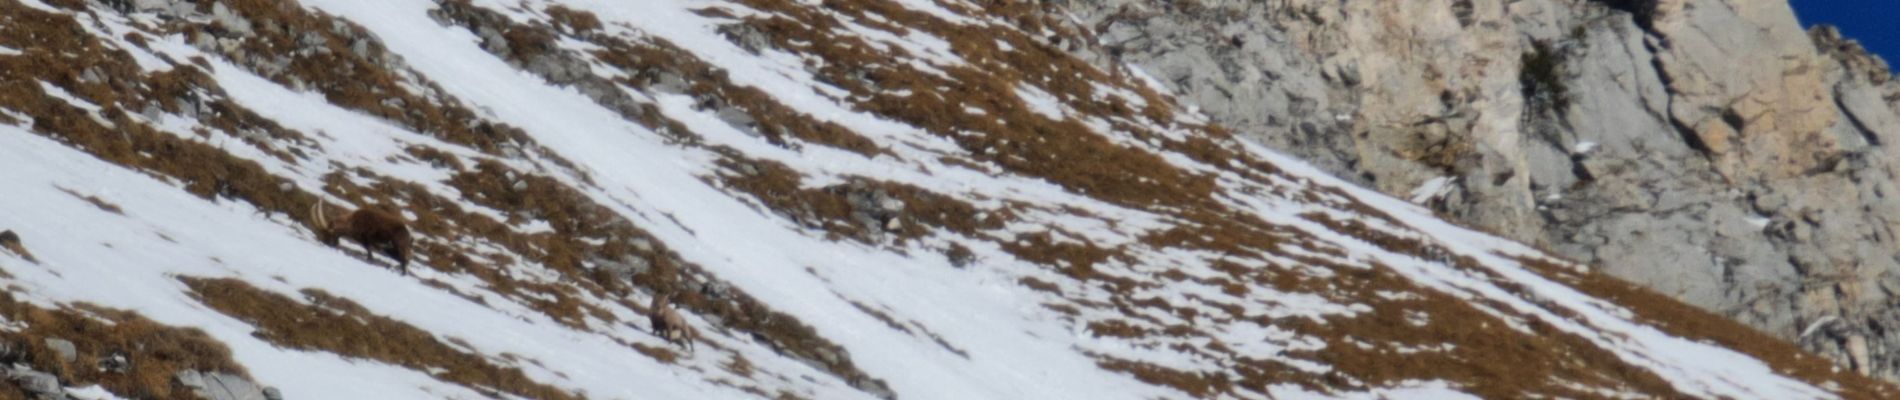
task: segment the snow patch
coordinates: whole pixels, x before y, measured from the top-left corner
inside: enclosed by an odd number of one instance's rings
[[[1443,177],[1442,176],[1427,180],[1411,191],[1409,201],[1415,204],[1422,204],[1438,198],[1450,193],[1453,188],[1451,184],[1455,182],[1456,177]]]
[[[1582,141],[1575,144],[1572,150],[1573,154],[1579,155],[1588,154],[1600,146],[1596,142],[1586,141]]]
[[[1759,215],[1751,215],[1744,218],[1744,222],[1758,230],[1764,229],[1772,223],[1772,219]]]
[[[45,93],[53,98],[61,100],[72,106],[83,109],[90,113],[95,113],[104,109],[103,107],[89,101],[76,97],[62,87],[43,81],[36,81]]]
[[[1060,100],[1046,91],[1024,84],[1017,84],[1015,91],[1016,95],[1034,112],[1052,120],[1062,120],[1064,115]]]

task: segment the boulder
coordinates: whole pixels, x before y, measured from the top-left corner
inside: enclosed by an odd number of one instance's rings
[[[8,379],[17,385],[28,394],[46,398],[57,398],[63,393],[63,389],[57,377],[49,373],[37,371],[18,365],[6,371]]]
[[[78,353],[76,347],[73,342],[67,340],[56,338],[47,338],[43,339],[45,346],[66,363],[71,363],[76,362]]]
[[[175,377],[179,383],[190,389],[200,398],[208,400],[267,400],[265,389],[242,376],[221,372],[211,372],[207,373],[193,370],[185,370],[177,373]]]

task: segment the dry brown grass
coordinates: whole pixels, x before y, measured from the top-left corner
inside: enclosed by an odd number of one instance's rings
[[[491,154],[502,154],[505,149],[533,148],[533,140],[517,129],[485,122],[474,113],[452,102],[443,102],[424,93],[412,93],[400,84],[406,79],[387,67],[394,58],[366,30],[351,23],[299,7],[295,3],[267,0],[224,0],[223,4],[252,22],[254,35],[242,38],[215,25],[181,24],[169,27],[190,37],[204,35],[241,40],[238,50],[223,53],[226,58],[280,84],[311,89],[323,94],[330,103],[389,120],[412,130]],[[289,60],[289,67],[282,70],[264,67],[279,57]],[[199,11],[210,12],[211,2],[198,2]],[[431,82],[412,82],[439,93]],[[322,38],[314,45],[302,42],[305,37]],[[353,47],[366,49],[361,55]]]
[[[518,62],[545,55],[554,48],[549,43],[556,35],[567,34],[605,47],[593,56],[636,75],[619,84],[645,88],[656,71],[678,73],[689,83],[688,94],[699,99],[702,107],[730,107],[742,111],[758,122],[754,129],[778,145],[798,146],[791,138],[868,155],[880,152],[867,140],[838,126],[791,111],[789,107],[776,103],[757,90],[733,85],[717,70],[664,43],[632,43],[619,38],[590,34],[592,29],[527,26],[510,23],[503,24],[489,11],[469,6],[466,2],[444,2],[441,14],[457,25],[490,27],[499,30],[509,43],[508,51],[500,56]],[[662,246],[648,254],[639,254],[654,265],[654,272],[633,277],[632,286],[647,288],[650,292],[690,293],[679,300],[680,306],[702,314],[717,316],[733,330],[751,333],[779,351],[801,358],[819,359],[818,354],[841,354],[843,349],[820,338],[797,320],[771,310],[739,291],[717,300],[693,293],[697,284],[688,284],[683,278],[689,275],[705,276],[696,266],[684,264]],[[618,110],[629,119],[647,125],[669,138],[689,143],[695,140],[683,126],[665,118],[651,105]],[[853,367],[848,357],[840,357],[822,367],[859,387],[885,385]],[[947,221],[954,219],[959,207],[951,201],[932,201],[933,195],[914,190],[905,194],[921,206],[944,205],[928,215]],[[591,19],[581,13],[565,10],[547,10],[558,26]],[[632,289],[601,282],[617,294]],[[641,235],[623,235],[618,238],[645,237]]]
[[[1206,374],[1176,370],[1145,363],[1109,358],[1103,358],[1096,364],[1103,369],[1127,373],[1146,383],[1174,388],[1182,391],[1196,398],[1212,398],[1221,393],[1234,392],[1234,384],[1223,374]]]
[[[478,200],[500,200],[511,204],[530,203],[534,207],[498,208],[522,211],[517,220],[499,222],[461,207],[456,200],[440,198],[419,185],[376,175],[368,171],[351,171],[374,184],[363,186],[335,174],[326,179],[329,193],[358,204],[406,204],[405,210],[414,216],[408,222],[411,230],[419,239],[414,251],[421,266],[445,271],[465,273],[482,280],[489,290],[542,311],[555,320],[578,329],[587,329],[588,316],[608,324],[615,323],[614,317],[579,300],[583,293],[604,294],[609,292],[602,279],[579,265],[585,255],[600,253],[627,254],[625,246],[601,250],[582,241],[591,237],[628,237],[632,233],[608,230],[614,220],[585,213],[604,213],[547,178],[518,175],[520,180],[537,182],[517,192],[493,162],[483,162],[474,170],[455,174],[449,183],[481,205],[501,205]],[[521,281],[506,270],[519,267],[522,261],[533,262],[575,279],[558,282]],[[511,228],[538,214],[553,218],[556,233],[522,234]],[[491,243],[527,259],[519,260],[503,255],[471,257],[477,242]],[[443,164],[461,165],[460,161],[445,155],[436,155]],[[458,238],[452,241],[431,238]]]
[[[198,329],[167,326],[145,319],[132,312],[99,307],[81,303],[54,309],[42,308],[13,298],[10,294],[0,292],[0,316],[20,324],[19,332],[0,332],[0,348],[10,349],[15,352],[0,355],[1,361],[24,363],[37,370],[54,374],[66,386],[97,384],[118,395],[129,398],[188,398],[190,391],[174,380],[175,373],[187,370],[230,373],[245,376],[247,371],[231,359],[230,352],[224,345]],[[75,361],[67,362],[47,347],[45,339],[56,338],[71,341],[78,353]],[[118,372],[102,369],[101,362],[116,355],[128,360],[129,370]],[[0,394],[22,395],[11,385],[0,385]]]
[[[782,353],[816,360],[821,353],[842,354],[843,349],[821,337],[795,318],[776,311],[739,290],[731,290],[721,299],[706,298],[686,277],[706,275],[696,266],[686,263],[654,237],[561,182],[545,177],[519,173],[510,181],[508,168],[491,161],[476,161],[467,171],[453,175],[449,183],[476,204],[507,211],[521,220],[495,221],[460,209],[454,202],[433,198],[417,185],[381,179],[377,187],[356,187],[341,179],[331,179],[331,192],[350,200],[364,196],[382,204],[400,201],[409,204],[416,215],[412,228],[434,237],[482,237],[571,278],[555,285],[515,281],[495,266],[511,264],[506,260],[473,260],[451,246],[419,246],[431,262],[446,270],[470,273],[488,283],[491,289],[504,294],[531,291],[555,298],[546,302],[530,295],[516,298],[561,321],[577,327],[587,315],[613,324],[612,317],[579,301],[577,290],[595,291],[599,298],[617,298],[643,287],[648,293],[682,293],[675,305],[723,321],[727,329],[761,338]],[[624,256],[645,259],[653,265],[652,271],[627,281],[581,266],[589,256],[616,260]],[[860,371],[845,357],[825,367],[849,381],[883,385]],[[554,234],[523,235],[515,233],[508,226],[531,219],[550,221]],[[647,348],[634,343],[636,349],[665,363],[678,356],[665,349]],[[429,155],[443,164],[469,164],[445,155]],[[585,243],[588,238],[605,239],[600,246]],[[636,304],[622,304],[629,309],[645,310]],[[648,243],[646,247],[631,245],[636,242]]]
[[[1473,308],[1470,301],[1418,287],[1383,267],[1369,270],[1337,266],[1349,279],[1329,280],[1346,292],[1340,296],[1373,306],[1376,312],[1351,318],[1329,318],[1327,323],[1304,327],[1299,331],[1320,333],[1332,343],[1328,350],[1309,355],[1337,366],[1341,372],[1369,382],[1396,382],[1419,376],[1420,371],[1429,371],[1432,376],[1464,385],[1464,389],[1486,397],[1515,397],[1533,393],[1568,396],[1588,395],[1560,385],[1553,378],[1591,385],[1633,388],[1642,393],[1678,395],[1669,384],[1643,368],[1633,366],[1583,338],[1557,330],[1531,317],[1526,323],[1532,332],[1528,335],[1509,328],[1505,322]],[[1338,221],[1319,213],[1302,215],[1331,229],[1368,241],[1386,250],[1427,258],[1440,251],[1427,244],[1386,234],[1357,221]],[[1419,347],[1447,343],[1457,344],[1456,350],[1421,352],[1398,357],[1385,348],[1363,351],[1345,337],[1377,343]],[[1399,310],[1419,311],[1435,322],[1421,326],[1410,324]],[[1411,292],[1423,299],[1396,301],[1376,296],[1377,291]],[[1470,267],[1475,260],[1453,258],[1452,264]],[[1500,304],[1485,304],[1493,309],[1510,309]]]
[[[703,109],[730,107],[746,114],[755,121],[751,127],[738,127],[761,135],[770,143],[784,147],[797,147],[790,139],[836,148],[867,156],[874,156],[885,151],[869,140],[841,126],[800,113],[778,102],[759,89],[733,84],[723,71],[700,61],[669,43],[630,43],[606,37],[594,37],[595,43],[608,48],[592,54],[598,59],[626,71],[637,73],[636,77],[620,82],[630,87],[648,89],[656,82],[649,80],[662,73],[680,74],[689,84],[685,92],[699,101],[698,106]],[[682,126],[675,124],[667,130],[680,133],[691,133]],[[640,119],[663,119],[663,117],[648,117]]]
[[[41,52],[0,59],[0,86],[15,86],[0,95],[0,106],[35,116],[35,130],[112,162],[176,179],[194,194],[246,200],[264,209],[307,220],[303,212],[316,198],[303,192],[282,190],[286,181],[264,172],[257,164],[230,156],[217,145],[177,138],[151,129],[128,118],[123,110],[155,107],[166,113],[197,113],[204,124],[229,132],[260,132],[274,144],[251,140],[239,145],[254,145],[283,160],[302,156],[298,147],[280,145],[306,143],[299,133],[285,130],[217,96],[214,82],[190,65],[166,73],[143,75],[127,55],[106,49],[80,31],[70,18],[50,16],[16,5],[0,5],[0,11],[29,23],[0,25],[0,41],[29,37],[40,42],[9,45],[32,49],[64,49],[78,57]],[[510,128],[482,124],[463,126],[474,115],[461,109],[431,106],[430,101],[400,91],[391,72],[352,52],[346,44],[366,36],[360,29],[333,30],[334,20],[277,2],[235,2],[230,5],[262,28],[241,43],[250,54],[269,54],[270,49],[290,48],[293,32],[311,32],[324,37],[328,52],[298,53],[289,70],[276,74],[259,72],[279,82],[306,84],[326,94],[331,102],[392,120],[445,139],[491,153],[526,142],[524,136]],[[434,198],[413,185],[386,182],[370,188],[355,187],[338,175],[331,175],[331,191],[361,204],[372,199],[378,204],[396,204],[395,199],[416,206],[418,232],[425,237],[463,237],[471,232],[572,274],[579,275],[573,241],[524,239],[496,222],[456,213],[452,201]],[[566,286],[515,284],[495,267],[511,263],[474,261],[450,246],[420,246],[432,267],[477,270],[504,295],[530,291],[553,294],[554,301],[535,300],[535,305],[560,321],[579,326],[583,315],[606,316],[605,312],[581,306]],[[107,127],[62,102],[40,95],[35,79],[55,84],[107,108],[106,117],[117,126]],[[417,158],[444,168],[462,169],[459,160],[440,151],[410,149]],[[189,35],[229,35],[211,26],[179,25],[168,27]],[[109,78],[101,82],[82,82],[74,72],[90,68]],[[259,59],[231,52],[232,60],[255,68]],[[506,187],[485,187],[487,193],[507,193]],[[559,198],[547,204],[572,204],[572,198]],[[552,214],[554,220],[587,220]],[[195,94],[199,89],[214,94],[208,99]],[[399,99],[404,107],[394,107],[387,99]],[[443,207],[448,219],[431,211]],[[369,42],[373,54],[382,51]]]
[[[950,68],[950,81],[901,67],[905,54],[876,52],[868,44],[829,33],[839,25],[828,16],[782,2],[750,1],[746,4],[783,16],[749,20],[779,47],[820,56],[828,62],[816,72],[863,99],[856,104],[866,111],[912,123],[955,141],[985,161],[1014,173],[1048,179],[1074,191],[1138,209],[1159,205],[1196,224],[1198,229],[1153,237],[1149,243],[1241,253],[1253,249],[1273,249],[1286,239],[1265,222],[1223,214],[1209,202],[1211,182],[1175,169],[1146,153],[1088,134],[1076,120],[1051,121],[1030,113],[1012,96],[1014,85],[1028,81],[1066,100],[1095,98],[1088,81],[1113,80],[1018,33],[944,27],[894,5],[857,1],[826,1],[823,7],[849,15],[877,14],[896,22],[888,27],[863,18],[856,22],[887,30],[921,29],[950,40],[958,53],[978,65],[968,68]],[[1377,289],[1425,294],[1421,300],[1368,302],[1381,311],[1355,318],[1333,318],[1325,324],[1297,321],[1265,321],[1329,340],[1329,351],[1301,356],[1334,365],[1340,371],[1322,376],[1299,376],[1263,360],[1244,362],[1237,369],[1250,388],[1269,382],[1298,382],[1318,388],[1394,384],[1409,379],[1445,379],[1488,397],[1516,397],[1531,394],[1586,396],[1551,379],[1627,388],[1662,396],[1681,396],[1653,374],[1628,364],[1589,342],[1537,322],[1529,323],[1532,334],[1519,333],[1463,301],[1414,286],[1386,269],[1361,270],[1306,256],[1295,259],[1347,273],[1344,279],[1320,280],[1285,274],[1261,274],[1230,267],[1234,279],[1220,283],[1231,292],[1246,292],[1245,282],[1273,285],[1283,290],[1313,293],[1342,290],[1328,296],[1344,302],[1375,298]],[[1045,236],[1028,235],[1004,248],[1026,260],[1056,267],[1070,277],[1122,289],[1145,285],[1092,273],[1093,266],[1119,256],[1123,250],[1060,243]],[[1254,180],[1280,171],[1265,162],[1242,157],[1219,143],[1233,136],[1220,127],[1187,127],[1204,134],[1181,142],[1162,141],[1162,147],[1214,166],[1237,162],[1249,168],[1236,171]],[[1104,366],[1202,395],[1234,388],[1224,380],[1106,359]],[[1397,252],[1425,256],[1434,251],[1429,246],[1380,233],[1357,221],[1334,221],[1309,214],[1326,225]],[[1140,115],[1156,123],[1172,117],[1166,103],[1137,87],[1149,100],[1149,110],[1139,110],[1118,101],[1065,101],[1089,115]],[[783,212],[794,205],[835,203],[835,199],[795,191],[797,179],[782,178],[739,185],[789,199],[767,205]],[[1091,332],[1120,337],[1192,334],[1178,327],[1144,328],[1132,321],[1091,321]],[[986,12],[1008,16],[1029,30],[1049,25],[1026,3],[992,2]],[[1336,190],[1322,189],[1294,195],[1393,223],[1390,217],[1352,201],[1321,201],[1325,198],[1351,198]],[[1457,350],[1403,357],[1392,354],[1392,345],[1426,346],[1438,343],[1458,343]],[[1439,320],[1491,322],[1414,326],[1393,309],[1416,310]],[[1193,313],[1161,303],[1117,298],[1115,308],[1149,308],[1194,318]],[[1111,124],[1145,140],[1154,136],[1129,120]],[[1024,284],[1054,293],[1059,286],[1026,278]],[[1361,349],[1348,338],[1378,343],[1373,350]],[[1003,52],[994,43],[1001,39],[1019,51]],[[982,116],[961,112],[966,106],[985,110]],[[1319,249],[1320,254],[1342,255],[1335,249]]]
[[[162,73],[144,74],[125,52],[109,49],[81,32],[81,28],[70,17],[56,16],[11,3],[0,5],[0,14],[14,21],[0,26],[0,41],[11,47],[32,49],[21,56],[0,58],[0,106],[34,117],[32,130],[105,160],[172,179],[189,192],[205,197],[221,197],[247,200],[261,208],[280,212],[309,204],[309,195],[281,190],[280,185],[286,182],[263,171],[256,163],[231,156],[219,147],[228,144],[181,138],[155,130],[130,118],[127,110],[153,109],[173,113],[186,112],[184,108],[207,109],[201,121],[228,131],[262,131],[267,136],[293,141],[299,138],[224,100],[199,98],[196,91],[212,86],[204,74],[190,65]],[[42,93],[36,82],[45,81],[106,108],[96,117]],[[282,158],[293,155],[266,146],[265,151]],[[91,71],[101,79],[85,81],[79,71]],[[117,207],[102,200],[94,203],[109,210]]]
[[[83,34],[70,18],[50,16],[16,5],[0,5],[0,11],[28,22],[0,27],[0,40],[31,38],[41,42],[12,45],[29,49],[61,48],[78,57],[41,52],[1,59],[0,85],[17,88],[0,93],[0,106],[35,116],[35,130],[114,163],[175,179],[195,194],[244,200],[270,212],[284,213],[307,223],[310,216],[303,214],[317,198],[301,191],[284,191],[286,180],[265,173],[256,163],[230,156],[220,146],[161,133],[128,118],[122,109],[138,109],[150,105],[164,112],[187,113],[186,107],[212,109],[199,115],[202,122],[228,132],[261,132],[271,141],[236,144],[257,146],[282,159],[302,157],[298,144],[307,142],[299,133],[282,128],[216,96],[215,84],[190,65],[167,73],[144,75],[124,53],[107,50]],[[365,37],[359,29],[335,30],[332,19],[273,2],[240,2],[232,7],[264,29],[244,41],[246,48],[285,48],[294,32],[315,32],[326,38],[330,51],[300,54],[289,71],[270,76],[282,83],[296,80],[323,91],[334,103],[398,121],[453,142],[491,152],[525,143],[525,137],[510,128],[481,124],[464,128],[459,121],[472,120],[473,114],[456,108],[432,108],[423,100],[400,92],[391,73],[350,52],[347,36]],[[415,185],[384,181],[374,187],[355,187],[340,175],[330,176],[330,191],[359,204],[412,204],[420,237],[481,237],[575,276],[587,276],[577,265],[586,250],[574,238],[517,236],[504,225],[456,209],[452,200],[435,198]],[[465,256],[465,249],[449,246],[418,246],[431,268],[475,270],[504,295],[528,290],[554,295],[553,302],[523,295],[558,320],[578,326],[585,315],[609,315],[582,305],[566,285],[518,284],[497,269],[509,260],[475,260]],[[535,190],[518,196],[554,211],[541,213],[551,221],[596,221],[566,214],[586,203],[565,192],[544,190],[546,179],[540,179]],[[105,113],[116,126],[106,127],[65,103],[40,95],[34,79],[50,82],[108,108]],[[412,156],[443,168],[462,170],[461,160],[438,150],[411,148]],[[482,196],[514,192],[505,184],[463,188]],[[73,71],[95,68],[109,79],[91,83],[80,81]],[[191,34],[229,34],[208,26],[183,25],[170,27]],[[399,114],[379,101],[390,98],[407,99]],[[196,95],[198,89],[213,93],[209,99]],[[243,65],[248,58],[232,53]],[[577,280],[584,289],[590,279]]]
[[[603,46],[592,54],[596,59],[637,75],[615,83],[636,88],[647,88],[652,82],[647,79],[663,71],[680,76],[688,83],[687,93],[695,98],[701,108],[732,108],[749,116],[756,122],[754,126],[742,127],[764,136],[775,145],[797,147],[791,139],[847,150],[868,156],[882,152],[869,140],[840,126],[818,120],[777,102],[758,89],[733,84],[723,71],[699,60],[665,41],[635,42],[597,32],[598,18],[587,12],[558,7],[546,9],[553,26],[527,25],[515,23],[493,11],[474,6],[465,0],[451,0],[440,3],[439,13],[452,22],[475,30],[483,28],[495,29],[507,43],[506,51],[496,55],[519,65],[541,57],[561,57],[554,41],[563,35]],[[649,104],[631,110],[604,104],[607,108],[619,111],[629,119],[672,134],[686,134],[691,132],[665,118]]]
[[[546,11],[551,18],[555,27],[567,35],[574,35],[590,33],[600,28],[602,24],[597,17],[590,12],[574,10],[558,5],[548,7]]]
[[[1593,269],[1581,272],[1546,259],[1518,257],[1518,262],[1544,276],[1564,283],[1591,296],[1621,305],[1635,314],[1639,322],[1656,327],[1672,335],[1715,344],[1742,352],[1767,363],[1776,371],[1811,383],[1834,382],[1843,388],[1842,395],[1846,398],[1889,398],[1900,392],[1893,384],[1842,370],[1826,359],[1803,351],[1798,346],[1749,327]],[[1361,223],[1336,221],[1316,215],[1307,215],[1308,219],[1374,243],[1385,249],[1427,258],[1432,254],[1444,254],[1443,249],[1428,249],[1434,246],[1377,232]],[[1486,276],[1494,275],[1488,269],[1477,266],[1477,261],[1466,257],[1449,257],[1445,260],[1451,265]],[[1391,217],[1362,204],[1354,203],[1347,206],[1360,214],[1396,223]],[[1493,276],[1490,281],[1516,293],[1530,293],[1528,289]],[[1531,325],[1543,337],[1549,337],[1550,328],[1540,323]],[[1591,356],[1607,363],[1616,360],[1598,350]],[[1519,342],[1520,345],[1536,346],[1536,342]],[[1650,380],[1642,386],[1660,385]],[[1465,227],[1479,232],[1484,229]]]
[[[541,399],[577,399],[576,394],[532,381],[516,368],[494,365],[481,356],[462,352],[427,332],[399,321],[375,314],[352,302],[315,289],[306,289],[302,293],[309,304],[253,287],[239,280],[180,277],[192,290],[191,294],[202,303],[225,314],[256,326],[254,336],[281,346],[302,350],[325,351],[348,357],[370,359],[419,371],[442,370],[432,376],[480,391],[492,388],[512,395]]]
[[[1162,211],[1194,222],[1195,229],[1165,232],[1143,240],[1156,247],[1188,247],[1234,253],[1276,248],[1284,239],[1266,222],[1226,214],[1209,202],[1212,182],[1174,168],[1143,150],[1112,143],[1073,120],[1052,121],[1032,113],[1013,95],[1015,86],[1027,82],[1064,99],[1095,99],[1090,81],[1114,81],[1110,77],[1016,32],[947,28],[895,5],[856,1],[827,1],[824,8],[853,16],[875,13],[896,23],[887,30],[921,29],[949,40],[957,52],[976,66],[948,68],[950,81],[903,67],[902,53],[875,52],[868,44],[829,33],[840,24],[824,14],[783,3],[760,0],[746,3],[779,16],[746,21],[764,30],[782,48],[813,54],[829,61],[816,72],[864,99],[856,105],[869,112],[912,123],[957,142],[982,160],[1013,173],[1047,179],[1077,192],[1129,207]],[[1410,325],[1400,312],[1378,312],[1355,318],[1335,318],[1324,324],[1298,321],[1262,321],[1330,341],[1329,351],[1299,355],[1332,365],[1341,372],[1327,376],[1303,376],[1266,361],[1243,362],[1238,368],[1245,384],[1128,361],[1103,358],[1102,367],[1127,372],[1145,381],[1172,386],[1199,396],[1280,382],[1295,382],[1317,388],[1350,388],[1352,382],[1385,386],[1409,379],[1447,379],[1487,396],[1514,397],[1534,393],[1580,395],[1547,378],[1559,376],[1579,382],[1631,385],[1656,395],[1678,395],[1654,376],[1624,363],[1584,340],[1534,324],[1535,338],[1512,331],[1503,323]],[[1382,270],[1363,270],[1305,257],[1307,262],[1350,274],[1344,279],[1322,280],[1230,268],[1233,278],[1216,283],[1230,291],[1245,293],[1247,284],[1269,284],[1283,290],[1307,293],[1348,292],[1328,296],[1351,303],[1374,297],[1373,289],[1430,293]],[[1097,265],[1122,256],[1124,250],[1058,242],[1046,234],[1031,234],[1003,246],[1023,260],[1052,267],[1070,277],[1123,293],[1152,284],[1093,272]],[[1253,179],[1279,172],[1269,164],[1239,156],[1218,143],[1232,135],[1216,127],[1191,127],[1204,135],[1183,141],[1163,141],[1163,147],[1208,164],[1224,166],[1232,160],[1251,167],[1241,173]],[[1139,318],[1086,322],[1095,335],[1136,339],[1157,335],[1196,335],[1191,328],[1150,326],[1155,322]],[[1461,322],[1493,319],[1455,298],[1428,296],[1415,304],[1394,305]],[[1152,110],[1143,113],[1120,101],[1064,101],[1087,115],[1141,115],[1158,123],[1171,116],[1162,101],[1149,101]],[[1423,254],[1423,245],[1383,236],[1360,223],[1325,220],[1334,228],[1402,253]],[[1461,346],[1450,353],[1397,357],[1385,349],[1362,350],[1347,338],[1417,346],[1448,342]],[[1132,316],[1135,309],[1150,309],[1194,319],[1199,314],[1152,300],[1114,297],[1110,306]],[[1047,24],[1025,3],[993,2],[986,11],[1011,17],[1030,30]],[[1143,139],[1154,137],[1132,121],[1114,121],[1113,125]],[[1025,286],[1052,293],[1061,290],[1055,284],[1024,278]],[[1017,51],[1002,51],[994,42],[1007,41]],[[1357,204],[1340,204],[1356,212],[1370,209]],[[983,115],[962,112],[965,107],[983,109]],[[901,98],[890,93],[911,92]]]
[[[1809,382],[1838,382],[1843,389],[1842,396],[1851,399],[1886,399],[1900,396],[1900,390],[1893,383],[1874,379],[1839,368],[1826,358],[1808,353],[1795,345],[1735,321],[1686,304],[1664,295],[1606,274],[1596,269],[1581,273],[1546,260],[1519,258],[1520,263],[1546,276],[1556,278],[1589,295],[1619,304],[1633,312],[1639,321],[1675,336],[1711,343],[1739,351],[1767,363],[1773,370]]]
[[[772,211],[807,228],[824,230],[832,235],[878,245],[876,238],[885,233],[892,234],[901,246],[902,241],[920,238],[940,229],[966,235],[974,234],[980,229],[993,229],[1001,226],[1001,220],[994,218],[978,220],[979,210],[967,202],[909,185],[866,178],[853,178],[844,183],[826,187],[809,189],[802,184],[803,177],[791,168],[776,162],[748,159],[732,151],[721,149],[724,156],[719,165],[727,172],[719,176],[725,187],[751,195]],[[873,193],[880,193],[905,203],[901,211],[892,213],[899,227],[890,230],[887,226],[867,226],[852,217],[856,213],[881,213],[881,210],[861,210],[851,202],[851,196],[868,196]],[[964,249],[964,256],[969,257],[968,249]]]
[[[116,204],[112,203],[93,195],[83,194],[68,188],[62,187],[57,188],[63,192],[74,197],[88,202],[101,210],[115,214],[124,215],[123,209]]]
[[[780,48],[811,54],[828,61],[813,72],[852,93],[859,109],[906,122],[956,142],[978,158],[1019,174],[1048,179],[1078,192],[1136,208],[1160,203],[1180,206],[1202,204],[1212,187],[1211,179],[1179,171],[1151,153],[1110,142],[1073,119],[1053,121],[1036,114],[1014,94],[1018,83],[1039,87],[1065,100],[1064,104],[1085,115],[1123,116],[1143,114],[1118,98],[1098,99],[1093,82],[1117,82],[1105,73],[1017,31],[1004,29],[969,29],[948,24],[899,5],[872,1],[824,1],[824,9],[855,17],[874,13],[897,26],[882,27],[900,34],[909,29],[922,30],[950,41],[954,51],[973,65],[946,67],[948,79],[906,67],[909,55],[900,50],[883,52],[857,38],[833,34],[843,23],[816,10],[782,2],[759,0],[744,3],[774,13],[774,17],[747,19],[746,24],[760,28]],[[1027,30],[1046,25],[1044,19],[1031,15],[1037,9],[1028,3],[992,2],[986,12],[1024,23]],[[1155,138],[1153,133],[1116,119],[1113,124],[1144,140]],[[1150,108],[1166,108],[1167,103],[1154,96],[1147,101]],[[857,18],[853,22],[878,27],[873,18]],[[983,109],[986,115],[966,114],[965,107]],[[1016,50],[1006,51],[996,43],[1005,42]],[[1141,93],[1148,93],[1137,85],[1125,85]]]

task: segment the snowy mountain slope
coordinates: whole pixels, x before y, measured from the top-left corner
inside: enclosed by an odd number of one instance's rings
[[[99,2],[30,0],[1,6],[0,109],[0,228],[17,232],[32,257],[0,251],[10,294],[55,313],[120,308],[168,326],[196,328],[226,346],[239,372],[292,398],[1414,398],[1537,397],[1879,398],[1890,390],[1754,333],[1516,244],[1444,223],[1420,208],[1349,185],[1233,136],[1176,106],[1135,70],[1099,71],[1056,50],[1076,36],[1027,3],[906,2],[505,1]],[[331,209],[377,207],[401,213],[418,235],[417,263],[405,277],[347,244],[341,251],[313,241],[309,210],[320,202]],[[674,292],[704,339],[690,353],[646,332],[649,298]],[[153,384],[68,373],[63,383],[137,397]],[[66,368],[34,342],[12,338],[31,350],[17,360],[45,370]],[[104,354],[82,336],[85,358]]]

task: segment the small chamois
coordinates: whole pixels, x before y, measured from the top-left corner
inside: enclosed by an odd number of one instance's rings
[[[334,247],[340,247],[340,239],[347,238],[360,244],[365,250],[365,261],[373,261],[374,255],[379,252],[395,260],[399,270],[403,275],[407,276],[407,264],[411,254],[412,237],[406,223],[399,217],[388,212],[369,208],[359,209],[345,214],[335,221],[328,221],[324,214],[324,204],[320,201],[311,207],[317,227],[315,232],[319,240],[325,244]]]
[[[694,350],[694,341],[698,339],[698,333],[671,305],[673,294],[666,294],[654,296],[648,311],[651,329],[654,334],[672,343],[686,348],[689,352]]]
[[[14,253],[29,262],[38,263],[38,260],[22,244],[19,236],[10,230],[0,231],[0,248]]]

